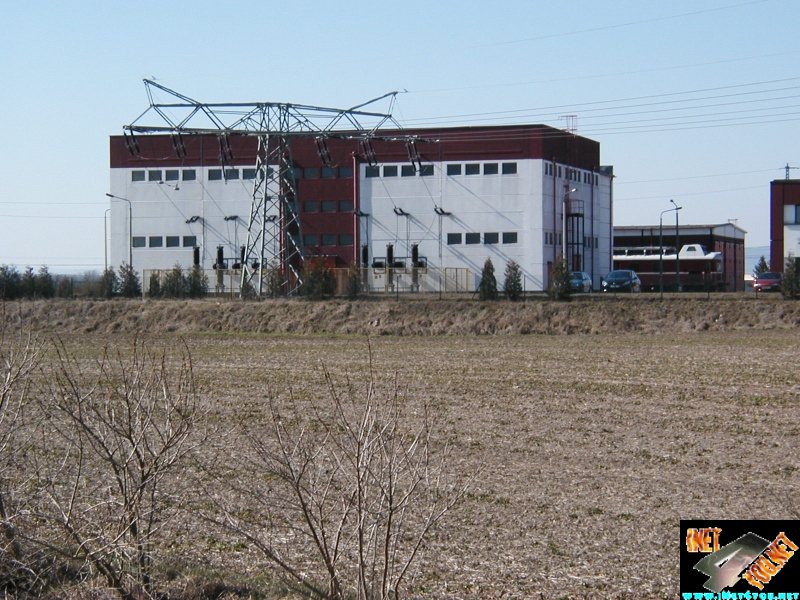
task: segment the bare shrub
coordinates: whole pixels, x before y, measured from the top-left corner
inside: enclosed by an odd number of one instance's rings
[[[426,402],[415,405],[401,393],[397,382],[387,395],[377,391],[371,370],[363,392],[349,382],[342,394],[326,370],[327,399],[304,407],[290,397],[284,402],[271,394],[266,424],[261,428],[251,425],[242,426],[255,457],[245,466],[247,477],[231,473],[224,483],[235,486],[239,504],[226,504],[215,496],[216,510],[206,513],[208,519],[250,542],[260,552],[287,586],[306,597],[331,600],[354,598],[365,600],[399,598],[427,535],[463,495],[467,487],[448,474],[449,447],[436,448],[432,440],[432,416]]]
[[[300,288],[300,293],[305,296],[314,300],[318,300],[332,297],[336,289],[336,282],[333,270],[325,264],[324,260],[309,260],[303,271],[302,284]]]
[[[284,278],[280,266],[277,262],[273,261],[265,270],[264,284],[266,296],[270,298],[279,298],[285,295],[284,288]],[[241,295],[245,298],[244,294]]]
[[[568,301],[571,297],[571,291],[570,280],[571,274],[564,256],[559,255],[554,262],[550,276],[550,281],[547,293],[551,299],[559,301]]]
[[[178,367],[173,370],[164,352],[158,353],[136,340],[130,356],[104,351],[100,360],[86,366],[60,342],[55,345],[56,358],[50,385],[39,404],[46,421],[41,445],[32,455],[31,472],[35,474],[36,507],[32,520],[40,525],[30,539],[55,558],[71,562],[81,577],[93,581],[99,575],[116,595],[126,600],[153,596],[157,587],[154,577],[154,561],[167,537],[165,531],[172,518],[185,506],[182,478],[177,476],[194,445],[193,436],[200,416],[189,351],[182,353]]]
[[[41,588],[41,578],[30,551],[24,544],[24,531],[20,531],[20,515],[26,511],[27,489],[29,480],[23,465],[25,450],[36,428],[26,423],[31,377],[31,373],[38,368],[41,357],[41,343],[31,335],[9,333],[4,319],[0,326],[0,589],[5,594],[20,597],[27,593],[37,593]]]

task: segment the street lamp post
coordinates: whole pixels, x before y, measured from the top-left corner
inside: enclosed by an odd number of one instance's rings
[[[680,251],[679,224],[679,220],[678,211],[682,209],[682,207],[678,207],[674,200],[670,198],[670,201],[674,207],[676,218],[676,273],[677,291],[680,292],[682,291],[681,287],[680,272],[680,257],[679,259]]]
[[[130,200],[126,198],[121,197],[108,193],[104,194],[112,200],[119,200],[124,201],[128,203],[129,210],[128,219],[128,241],[129,257],[128,266],[132,268],[132,205]]]
[[[109,208],[105,210],[104,217],[104,270],[107,271],[108,267],[108,241],[107,220],[108,214],[111,209]]]
[[[441,299],[442,293],[442,279],[444,271],[443,262],[443,238],[442,218],[445,216],[451,216],[452,212],[447,211],[439,206],[435,206],[434,210],[438,217],[438,245],[439,273],[438,277],[439,281],[439,299]]]
[[[659,266],[659,289],[661,298],[663,299],[663,258],[664,254],[663,239],[663,215],[669,212],[676,212],[676,239],[677,237],[677,212],[682,208],[675,205],[674,201],[670,200],[675,207],[673,208],[662,211],[660,215],[659,228],[659,253],[660,257]],[[676,240],[676,247],[677,245],[677,238]]]
[[[565,265],[568,270],[572,269],[572,265],[566,266],[569,264],[567,260],[567,235],[568,231],[567,222],[567,216],[569,208],[570,198],[570,194],[576,192],[576,188],[570,189],[568,185],[565,185],[565,191],[562,209],[562,257]]]

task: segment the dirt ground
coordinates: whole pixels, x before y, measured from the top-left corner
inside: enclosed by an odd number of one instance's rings
[[[412,598],[676,598],[679,592],[680,519],[799,518],[797,497],[799,459],[795,441],[800,431],[800,375],[796,367],[800,305],[773,297],[745,296],[712,298],[583,298],[561,305],[535,299],[522,304],[432,300],[306,302],[49,302],[6,305],[7,321],[61,338],[67,346],[87,355],[104,346],[125,346],[136,333],[167,346],[186,341],[202,396],[224,420],[242,406],[263,403],[268,389],[322,398],[326,395],[323,371],[327,369],[335,381],[363,377],[370,359],[377,382],[388,387],[397,379],[410,398],[425,398],[438,412],[438,440],[453,445],[452,469],[473,481],[465,498],[433,533],[413,572]],[[214,545],[208,532],[184,548],[183,563],[200,562],[218,578],[240,584],[259,568],[258,555],[248,548]]]

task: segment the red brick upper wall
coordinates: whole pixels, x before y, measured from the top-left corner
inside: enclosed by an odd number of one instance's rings
[[[372,143],[378,162],[409,162],[408,150],[403,140],[385,140],[380,137],[417,136],[416,150],[424,161],[544,159],[591,171],[600,166],[600,153],[599,142],[544,125],[521,125],[517,126],[445,128],[396,131],[382,131]],[[174,137],[167,135],[135,135],[140,154],[134,157],[127,148],[124,135],[110,137],[110,167],[116,168],[180,167],[185,166],[212,166],[220,164],[220,149],[217,137],[212,135],[182,135],[181,139],[186,151],[185,158],[179,158],[173,146]],[[258,141],[257,136],[231,135],[228,139],[234,157],[232,164],[255,164]],[[300,166],[316,166],[320,163],[314,139],[309,137],[294,138],[291,145],[293,159]],[[350,164],[353,155],[358,153],[358,141],[351,139],[328,138],[327,145],[335,164]]]

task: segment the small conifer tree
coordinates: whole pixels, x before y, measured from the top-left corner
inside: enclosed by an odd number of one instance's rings
[[[522,297],[523,291],[521,268],[517,262],[512,260],[512,261],[508,263],[505,270],[504,287],[504,292],[507,298],[512,301],[517,301]]]
[[[140,279],[137,273],[132,266],[123,262],[118,269],[119,285],[119,291],[122,296],[126,298],[135,298],[141,296],[142,291]]]
[[[762,255],[757,263],[754,268],[753,273],[754,278],[756,278],[761,274],[769,271],[769,266],[765,257]]]
[[[498,295],[497,283],[495,275],[495,270],[492,262],[490,258],[487,258],[481,273],[481,280],[478,287],[479,297],[482,300],[496,300]]]
[[[117,291],[119,282],[116,274],[113,268],[107,267],[103,272],[100,279],[100,293],[104,299],[111,299]]]
[[[784,298],[793,299],[800,297],[800,267],[797,260],[791,252],[785,261],[781,284],[781,292]]]

